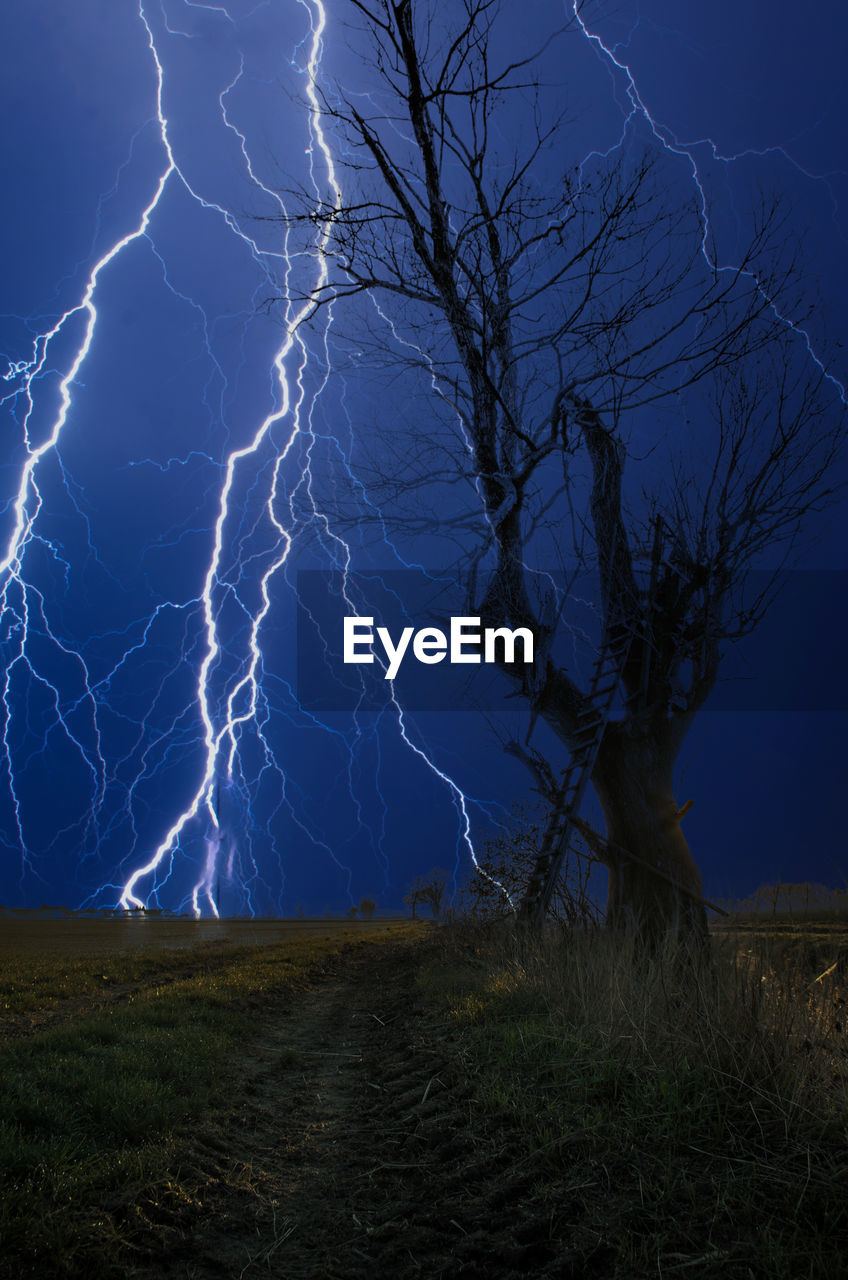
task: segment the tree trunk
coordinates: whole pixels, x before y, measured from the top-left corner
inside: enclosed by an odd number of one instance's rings
[[[634,740],[618,726],[609,726],[600,749],[592,779],[606,822],[609,877],[607,924],[614,928],[633,927],[650,943],[672,934],[682,941],[703,941],[708,935],[701,877],[680,826],[680,811],[673,794],[672,775],[675,752],[650,735]]]

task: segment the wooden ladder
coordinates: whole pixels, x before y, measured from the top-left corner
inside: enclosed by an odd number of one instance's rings
[[[620,630],[601,650],[594,664],[587,696],[588,705],[579,722],[570,759],[557,792],[530,879],[518,913],[519,922],[539,925],[545,918],[573,831],[574,823],[595,764],[604,732],[611,716],[615,695],[630,648],[632,632]]]

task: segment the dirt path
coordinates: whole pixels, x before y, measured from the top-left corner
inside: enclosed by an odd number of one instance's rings
[[[213,1277],[313,1277],[323,1280],[379,1280],[383,1277],[501,1277],[569,1275],[562,1253],[552,1245],[550,1211],[536,1202],[518,1139],[477,1116],[456,1037],[422,1004],[413,978],[421,953],[404,944],[353,950],[336,961],[312,990],[300,996],[268,1024],[248,1058],[229,1113],[208,1121],[186,1156],[201,1188],[198,1204],[163,1214],[155,1226],[163,1248],[153,1268],[143,1266],[127,1274],[203,1280]]]

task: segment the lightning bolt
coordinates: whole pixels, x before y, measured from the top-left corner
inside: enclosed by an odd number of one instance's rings
[[[25,456],[11,510],[12,525],[0,570],[0,608],[7,642],[15,644],[3,687],[2,757],[16,821],[15,842],[26,852],[23,805],[18,790],[13,683],[19,664],[45,690],[52,707],[52,724],[75,749],[91,777],[90,843],[116,840],[123,821],[132,841],[118,860],[135,864],[121,885],[101,887],[99,899],[113,891],[125,910],[157,901],[176,870],[183,840],[202,848],[196,880],[180,907],[218,916],[220,879],[231,882],[240,874],[248,910],[253,911],[249,882],[262,883],[263,873],[248,839],[236,841],[224,827],[221,808],[275,779],[277,799],[267,826],[281,809],[309,842],[350,881],[350,873],[331,847],[297,811],[297,787],[278,762],[268,728],[273,710],[263,652],[263,631],[275,600],[291,584],[288,573],[293,547],[310,532],[331,564],[343,569],[345,603],[354,610],[347,583],[353,552],[322,509],[315,485],[316,409],[330,378],[331,305],[316,317],[327,276],[333,220],[343,198],[322,119],[318,88],[327,16],[322,0],[297,0],[307,27],[290,60],[303,86],[308,118],[307,168],[316,201],[316,239],[307,249],[292,247],[287,227],[273,249],[262,244],[231,209],[203,194],[180,160],[166,101],[168,76],[159,41],[193,40],[193,33],[162,11],[158,34],[151,7],[141,0],[136,11],[156,79],[152,122],[162,157],[154,181],[132,229],[114,240],[89,271],[79,299],[34,340],[31,357],[10,360],[5,380],[13,386],[3,402],[21,406]],[[163,285],[198,317],[207,354],[222,386],[228,377],[214,355],[207,312],[173,281],[157,239],[158,217],[175,190],[222,223],[256,265],[265,293],[283,296],[282,338],[269,364],[271,409],[216,464],[214,450],[198,449],[161,463],[152,458],[143,463],[165,473],[198,460],[220,471],[209,555],[199,588],[191,599],[166,601],[129,628],[132,638],[113,663],[93,676],[91,664],[48,624],[48,603],[24,573],[25,558],[43,540],[38,531],[46,509],[38,479],[49,458],[62,466],[59,448],[74,401],[74,392],[97,338],[102,279],[132,245],[145,245],[160,268]],[[183,639],[153,695],[149,716],[134,723],[120,759],[110,760],[100,727],[111,692],[155,646],[156,628],[181,617]],[[138,859],[133,852],[140,839],[134,814],[143,780],[162,772],[174,750],[190,752],[196,718],[202,766],[187,801],[169,823],[150,856]],[[470,811],[473,802],[419,739],[389,684],[388,704],[400,743],[445,790],[457,817],[458,851],[475,860]],[[294,733],[312,727],[337,740],[348,753],[347,784],[359,827],[367,826],[354,786],[355,756],[376,743],[379,769],[379,734],[357,715],[349,735],[301,711],[289,685],[281,690]],[[245,74],[244,56],[218,98],[219,117],[235,143],[251,186],[277,209],[281,227],[287,218],[284,200],[261,179],[244,132],[230,112],[230,103]],[[36,628],[78,671],[73,700],[32,658]],[[379,521],[382,517],[351,469],[340,439],[332,441],[341,470]],[[197,667],[193,691],[173,708],[169,689],[186,665]],[[54,377],[58,368],[58,407],[43,429],[44,384]],[[127,774],[125,800],[101,828],[97,815]],[[237,28],[226,6],[185,2],[185,7]],[[389,859],[385,850],[386,802],[381,796],[383,816],[376,843],[388,879]],[[270,834],[283,880],[285,858]],[[25,852],[23,870],[35,874],[35,865]],[[246,485],[251,499],[248,512],[241,501]],[[62,561],[58,546],[48,545],[56,562]],[[250,819],[249,809],[239,809],[239,823]],[[74,482],[61,468],[69,493]]]
[[[268,631],[281,597],[293,595],[296,551],[342,572],[344,603],[355,613],[355,549],[321,498],[332,466],[382,533],[384,548],[402,568],[413,568],[391,541],[382,513],[352,466],[354,430],[344,391],[331,388],[333,308],[319,305],[332,251],[333,219],[343,197],[318,93],[328,17],[323,0],[294,0],[302,25],[287,57],[306,103],[306,174],[315,198],[314,240],[294,245],[285,202],[266,178],[235,105],[249,75],[247,53],[236,50],[239,25],[227,5],[177,0],[165,7],[138,0],[137,31],[152,77],[150,120],[138,130],[95,219],[95,251],[61,283],[76,290],[74,302],[48,321],[31,322],[32,343],[8,357],[0,401],[20,427],[11,493],[0,515],[0,638],[6,661],[0,684],[0,762],[5,794],[0,838],[20,855],[20,885],[45,875],[41,858],[66,846],[114,867],[91,899],[136,908],[161,900],[198,914],[220,912],[219,882],[236,887],[240,910],[277,901],[270,881],[286,883],[288,853],[276,831],[280,817],[350,886],[352,875],[336,842],[323,834],[271,730],[283,725],[288,743],[318,734],[349,796],[355,831],[368,830],[367,802],[356,789],[367,772],[379,812],[370,841],[388,879],[387,814],[380,778],[388,743],[438,787],[455,819],[457,868],[475,860],[473,814],[494,818],[498,806],[472,798],[428,746],[390,684],[379,716],[355,710],[350,729],[302,709],[286,679],[269,669]],[[109,318],[102,298],[121,261],[145,252],[171,298],[194,320],[208,368],[202,403],[222,431],[166,458],[137,458],[127,465],[206,478],[204,519],[187,515],[159,538],[158,549],[176,554],[183,539],[204,540],[188,589],[161,597],[118,625],[94,628],[81,644],[64,616],[64,595],[81,565],[59,537],[50,496],[58,481],[83,528],[90,519],[85,496],[64,456],[77,398]],[[218,117],[245,186],[278,218],[275,242],[223,199],[212,199],[186,157],[175,106],[181,85],[165,54],[192,46],[198,20],[232,36],[226,73],[215,81]],[[252,309],[229,318],[238,335],[229,354],[237,374],[217,354],[216,318],[172,270],[163,232],[171,202],[180,200],[219,226],[253,271]],[[622,141],[635,118],[644,119],[660,146],[687,162],[700,199],[704,255],[709,261],[710,225],[702,153],[718,164],[733,161],[707,140],[685,143],[650,114],[627,59],[627,42],[612,45],[591,29],[578,0],[565,0],[583,37],[624,92]],[[64,809],[40,855],[33,854],[31,791],[23,779],[48,774],[59,749],[92,803],[81,815]],[[247,352],[248,327],[267,297],[281,298],[281,331],[261,367],[261,397],[246,409],[235,392],[238,377],[257,380]],[[155,165],[128,221],[103,249],[104,207],[133,169],[133,152],[155,142]],[[112,573],[89,530],[86,553],[102,574]],[[333,430],[321,429],[322,407],[334,394],[339,400]],[[256,851],[251,830],[258,827],[277,867]],[[786,317],[822,368],[809,335]],[[169,807],[146,789],[157,778]],[[375,319],[404,342],[379,308]]]
[[[807,179],[825,181],[820,175],[813,174],[795,161],[784,146],[777,144],[764,149],[748,148],[738,153],[724,154],[712,138],[704,137],[684,142],[672,128],[652,114],[639,87],[635,73],[624,55],[641,20],[637,18],[626,40],[613,45],[606,43],[597,30],[592,30],[583,15],[586,7],[582,0],[565,0],[566,10],[572,15],[581,34],[609,72],[615,85],[616,73],[623,79],[625,96],[630,108],[625,112],[620,139],[604,154],[609,155],[623,144],[632,122],[637,118],[643,120],[654,139],[664,151],[687,162],[697,197],[702,227],[701,250],[704,260],[711,271],[729,273],[738,271],[753,282],[763,298],[769,303],[777,319],[803,341],[809,357],[837,393],[842,403],[848,405],[846,386],[827,366],[817,351],[809,331],[795,319],[781,311],[754,270],[729,263],[722,264],[711,251],[712,229],[706,182],[698,152],[706,152],[713,162],[726,166],[746,158],[778,155]]]
[[[229,453],[214,532],[214,545],[202,592],[206,648],[198,676],[197,697],[204,725],[205,770],[190,803],[178,816],[149,861],[135,870],[123,888],[121,905],[143,906],[135,888],[141,880],[154,874],[174,847],[187,824],[205,807],[214,832],[220,831],[215,802],[215,783],[220,769],[222,752],[226,757],[226,778],[232,783],[242,726],[255,722],[262,701],[260,632],[271,605],[273,583],[286,565],[303,519],[296,514],[298,496],[306,508],[308,524],[318,524],[345,573],[344,598],[351,611],[354,607],[346,586],[352,551],[344,539],[333,532],[328,517],[320,511],[313,492],[312,453],[315,437],[312,422],[313,410],[325,386],[329,368],[328,337],[333,317],[331,306],[326,309],[323,328],[324,372],[305,412],[307,347],[299,332],[315,315],[328,277],[328,256],[334,216],[341,206],[342,193],[323,126],[317,86],[327,14],[320,0],[298,0],[309,19],[308,53],[303,73],[310,121],[309,172],[321,214],[320,232],[311,256],[317,267],[314,282],[301,305],[291,304],[293,258],[284,247],[283,294],[288,300],[283,339],[273,362],[278,404],[258,426],[250,443]],[[267,518],[278,536],[275,554],[260,578],[261,605],[250,620],[247,663],[227,695],[223,716],[216,725],[209,682],[221,655],[215,594],[221,583],[225,527],[230,517],[230,504],[236,472],[242,463],[255,458],[277,423],[287,423],[288,435],[274,461],[266,503]],[[404,714],[392,687],[390,695],[402,741],[448,789],[460,819],[461,838],[472,860],[476,861],[466,794],[411,738]],[[216,916],[219,910],[214,897],[216,838],[207,840],[207,856],[202,876],[192,892],[192,908],[197,915],[205,904]],[[256,175],[244,137],[226,114],[226,98],[235,82],[219,98],[225,124],[236,133],[250,178],[266,195],[273,195]],[[303,462],[287,501],[283,500],[285,465],[297,441],[306,441]],[[270,767],[273,753],[260,728],[259,735]],[[293,381],[288,366],[294,354],[297,367]],[[167,123],[159,110],[163,138],[167,138]],[[323,184],[316,175],[316,160],[323,173]],[[275,196],[284,217],[285,205]]]
[[[202,592],[206,650],[199,672],[197,697],[204,727],[205,766],[202,778],[189,805],[179,814],[148,862],[136,869],[125,884],[120,901],[124,907],[145,905],[135,890],[140,880],[153,874],[173,847],[187,824],[205,807],[215,832],[220,828],[213,795],[222,743],[229,743],[227,777],[232,780],[240,726],[256,719],[259,696],[258,677],[262,661],[258,635],[271,605],[271,584],[289,556],[293,538],[278,514],[281,470],[301,429],[303,358],[293,394],[286,365],[297,342],[298,329],[314,314],[321,288],[327,281],[326,252],[332,226],[332,214],[324,219],[316,250],[317,278],[308,300],[286,316],[284,339],[273,360],[279,406],[265,417],[248,444],[229,453],[214,532],[214,545]],[[274,425],[292,417],[288,437],[275,462],[265,510],[278,536],[277,551],[260,580],[261,605],[250,622],[247,666],[227,696],[222,724],[215,725],[210,688],[210,676],[221,655],[215,594],[220,584],[225,527],[230,517],[230,503],[236,472],[243,461],[256,457]],[[340,207],[341,197],[331,154],[322,129],[315,82],[327,15],[319,2],[314,7],[306,75],[307,91],[314,140],[325,166],[333,213]],[[199,915],[201,896],[215,915],[219,912],[213,895],[215,864],[212,839],[202,877],[191,894],[194,912]],[[167,123],[161,112],[162,65],[156,57],[160,88],[159,117],[163,140],[167,143]],[[292,262],[287,253],[284,290],[287,295]],[[299,354],[305,357],[305,346],[299,343]],[[244,152],[246,144],[243,135],[238,135]],[[258,181],[248,160],[251,179]],[[151,50],[156,53],[149,26]],[[237,711],[241,699],[245,709]]]

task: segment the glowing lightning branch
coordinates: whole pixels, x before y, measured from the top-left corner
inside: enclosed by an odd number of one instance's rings
[[[201,595],[206,649],[198,673],[196,697],[203,725],[205,760],[204,772],[188,806],[180,813],[149,860],[133,871],[123,888],[120,901],[124,907],[143,907],[138,884],[163,868],[188,824],[205,808],[213,828],[204,867],[191,895],[192,909],[199,915],[204,906],[218,915],[215,886],[220,818],[217,808],[216,785],[224,760],[227,779],[234,778],[241,731],[249,722],[255,726],[269,767],[276,767],[260,723],[264,711],[260,633],[272,603],[272,582],[286,565],[302,519],[294,510],[298,492],[302,492],[309,521],[322,529],[345,573],[344,597],[349,606],[347,576],[351,555],[349,546],[331,528],[327,517],[319,510],[313,494],[311,469],[313,452],[312,410],[326,383],[329,360],[327,338],[333,309],[326,307],[324,330],[324,374],[304,418],[307,348],[298,331],[315,315],[328,280],[328,256],[334,218],[341,206],[342,194],[323,127],[317,85],[327,15],[321,0],[298,0],[311,19],[304,72],[312,141],[308,151],[310,173],[321,213],[321,229],[311,255],[316,267],[313,285],[298,308],[288,303],[283,340],[273,359],[277,406],[260,422],[249,443],[232,451],[227,458],[214,529],[214,541]],[[215,711],[211,682],[222,655],[217,596],[223,583],[225,528],[231,518],[231,500],[239,466],[250,458],[256,460],[276,425],[286,423],[288,434],[274,461],[264,509],[276,537],[276,550],[259,578],[260,607],[250,616],[247,655],[243,667],[224,700],[222,714]],[[474,860],[466,795],[409,737],[403,713],[392,688],[391,699],[402,741],[449,790],[460,819],[462,839]],[[225,100],[241,75],[241,71],[219,98],[223,120],[237,137],[250,179],[286,213],[282,201],[257,178],[244,136],[228,118]],[[298,441],[305,447],[299,478],[285,504],[283,500],[283,469]],[[293,261],[286,242],[280,256],[284,263],[283,294],[289,299]],[[159,107],[163,139],[167,141],[167,123]],[[322,182],[315,176],[316,159],[321,168]],[[288,367],[293,361],[297,369],[293,377]],[[330,190],[329,203],[322,193]],[[332,851],[319,841],[331,858]]]
[[[169,163],[159,180],[153,197],[145,209],[138,227],[118,241],[98,262],[91,273],[81,302],[63,315],[50,331],[36,340],[33,360],[25,365],[14,365],[14,373],[24,373],[23,387],[27,408],[24,420],[26,437],[27,457],[14,506],[15,521],[4,558],[0,563],[0,578],[19,577],[22,558],[40,508],[40,496],[36,482],[36,470],[43,457],[56,447],[71,404],[71,388],[89,352],[97,318],[94,296],[100,274],[129,245],[144,235],[170,175],[174,170],[173,158],[169,156]],[[52,343],[74,317],[83,313],[86,317],[84,335],[70,368],[59,384],[60,407],[48,436],[39,445],[33,446],[29,437],[29,420],[33,409],[32,384],[43,372]]]
[[[149,861],[132,873],[121,895],[122,906],[144,906],[134,889],[141,878],[154,874],[187,825],[204,805],[216,830],[220,827],[213,797],[221,743],[230,740],[228,772],[231,777],[239,725],[255,718],[257,705],[257,674],[262,663],[258,635],[271,603],[270,583],[287,559],[293,538],[276,514],[280,469],[300,431],[300,398],[293,405],[287,367],[299,327],[315,313],[320,292],[327,282],[327,249],[333,218],[341,204],[341,191],[337,181],[332,156],[323,133],[316,84],[326,17],[321,0],[313,0],[316,20],[312,23],[306,77],[313,133],[325,167],[328,187],[332,193],[332,215],[324,219],[316,249],[317,277],[312,290],[300,308],[287,318],[283,341],[273,362],[280,403],[260,424],[249,444],[229,454],[214,533],[214,545],[202,594],[207,649],[198,676],[197,697],[204,726],[205,766],[203,777],[188,807],[180,814]],[[252,620],[249,642],[250,660],[246,671],[229,694],[223,724],[216,728],[210,704],[210,674],[221,653],[213,595],[220,580],[225,525],[230,513],[229,504],[237,469],[244,458],[255,457],[275,424],[286,419],[294,406],[289,436],[275,464],[266,511],[279,536],[278,552],[260,580],[262,605]],[[199,896],[203,896],[214,914],[219,914],[213,893],[214,859],[209,857],[201,880],[195,887],[191,901],[196,914],[200,912]],[[236,710],[240,697],[247,693],[247,708],[239,714]],[[286,282],[292,266],[286,255]],[[167,127],[162,119],[163,137]]]
[[[17,663],[24,662],[35,680],[49,689],[53,696],[55,713],[69,740],[74,743],[90,771],[99,776],[98,791],[101,798],[105,763],[99,753],[99,734],[95,731],[98,750],[95,764],[61,712],[59,693],[50,682],[39,675],[25,654],[31,621],[31,603],[36,601],[44,633],[64,654],[74,657],[81,668],[85,697],[93,703],[94,698],[84,661],[60,644],[45,621],[43,597],[23,577],[24,554],[35,538],[34,528],[43,504],[38,484],[38,470],[45,457],[56,450],[72,401],[71,389],[91,349],[97,320],[95,296],[100,278],[108,266],[132,244],[145,235],[175,164],[163,131],[167,162],[135,228],[115,242],[91,269],[81,300],[61,316],[51,329],[35,338],[31,359],[12,362],[4,380],[19,380],[19,385],[3,401],[22,399],[24,406],[23,427],[26,455],[12,507],[13,525],[0,566],[0,615],[10,634],[18,633],[17,651],[5,669],[2,697],[5,714],[3,734],[3,754],[16,816],[18,838],[25,857],[26,843],[12,764],[9,734],[12,721],[11,678]],[[35,383],[49,371],[48,361],[59,338],[69,333],[78,317],[83,321],[83,335],[58,386],[59,406],[51,425],[39,443],[34,439],[31,423],[35,404]],[[162,71],[157,59],[158,80],[157,95],[161,116]],[[14,587],[21,602],[16,606],[11,596]]]
[[[617,55],[618,45],[611,47],[595,32],[590,29],[583,17],[581,0],[568,0],[575,20],[582,34],[610,69],[622,73],[626,82],[626,92],[631,108],[624,122],[621,142],[632,118],[638,115],[645,121],[653,136],[665,151],[688,161],[700,209],[702,231],[701,252],[711,271],[737,271],[732,265],[723,268],[712,257],[709,249],[711,226],[706,191],[696,155],[697,147],[706,147],[714,161],[724,163],[751,155],[763,156],[765,152],[748,149],[739,156],[723,156],[713,139],[702,139],[688,143],[681,142],[671,129],[656,119],[647,107],[630,66]],[[752,281],[779,321],[801,338],[812,361],[837,392],[843,404],[848,405],[848,393],[845,386],[826,366],[814,348],[810,335],[802,326],[778,310],[775,300],[770,297],[754,271],[747,269],[742,273]],[[796,164],[781,146],[768,149],[778,153],[807,177],[813,176]]]
[[[177,853],[193,839],[205,853],[180,882],[180,901],[198,913],[219,913],[218,874],[239,875],[249,908],[262,876],[248,833],[237,845],[221,812],[221,785],[247,803],[246,829],[261,786],[268,837],[283,870],[273,826],[279,813],[343,875],[352,874],[297,809],[296,771],[283,772],[270,727],[272,713],[284,715],[295,731],[317,728],[340,754],[339,780],[348,790],[355,825],[366,826],[354,775],[371,750],[378,758],[374,787],[385,831],[387,810],[380,774],[384,723],[417,769],[426,769],[455,808],[458,851],[475,863],[469,795],[435,763],[387,681],[385,705],[372,727],[358,707],[344,731],[303,710],[287,682],[272,672],[264,645],[283,586],[290,590],[297,545],[309,536],[342,579],[342,599],[353,613],[353,551],[321,501],[322,485],[340,476],[382,530],[385,548],[408,569],[354,467],[353,432],[321,434],[319,407],[337,393],[347,416],[346,390],[329,389],[333,310],[327,299],[333,230],[343,197],[318,92],[327,22],[325,0],[296,0],[306,18],[292,59],[308,108],[307,166],[313,193],[314,240],[308,247],[292,247],[285,202],[262,178],[233,104],[252,73],[246,49],[215,86],[219,124],[237,161],[240,180],[280,218],[279,239],[270,247],[224,203],[205,196],[180,155],[176,113],[171,120],[166,49],[184,49],[197,36],[148,0],[136,0],[154,78],[156,170],[127,225],[86,273],[72,305],[38,334],[22,359],[11,360],[0,389],[0,405],[17,407],[24,444],[0,544],[0,636],[7,662],[0,684],[0,765],[12,844],[22,849],[26,872],[39,873],[28,852],[18,756],[50,768],[47,740],[55,734],[85,772],[91,810],[52,839],[117,850],[123,884],[102,886],[99,894],[134,909],[154,901],[177,868]],[[210,317],[170,271],[157,232],[176,197],[204,213],[248,259],[250,302],[238,319],[257,314],[262,296],[283,296],[283,328],[261,365],[263,407],[239,412],[245,425],[216,445],[197,445],[183,457],[130,463],[168,470],[194,463],[215,469],[214,487],[201,495],[212,511],[200,529],[180,529],[203,539],[203,557],[181,599],[158,598],[122,630],[87,638],[100,666],[48,619],[53,602],[36,575],[45,555],[62,590],[71,582],[72,556],[48,538],[47,478],[57,466],[75,511],[86,522],[82,491],[60,458],[79,382],[101,331],[104,278],[134,246],[148,249],[159,279],[201,334],[211,376],[230,391]],[[622,144],[635,118],[643,119],[660,146],[689,164],[700,210],[703,255],[714,271],[703,149],[718,162],[724,159],[711,142],[684,143],[649,114],[622,45],[606,44],[584,19],[580,0],[564,0],[586,44],[600,57],[622,93]],[[146,785],[172,758],[190,759],[195,770],[152,836],[137,826]],[[219,0],[181,0],[193,23],[238,25]],[[165,672],[159,684],[145,673],[142,714],[121,692],[143,664],[157,664]],[[16,682],[28,682],[43,720],[18,714]],[[844,399],[845,390],[823,366],[806,331],[783,316]],[[328,478],[318,471],[323,447],[333,454]],[[409,345],[378,307],[376,312],[398,343]],[[160,627],[168,637],[166,657],[155,654]],[[239,371],[247,359],[244,340],[233,356]],[[89,551],[105,573],[89,527]],[[270,698],[275,683],[283,692],[283,707]],[[229,433],[223,406],[213,420]],[[440,393],[434,366],[429,362],[432,390]],[[414,347],[426,375],[428,353]],[[387,861],[378,834],[377,855]]]

